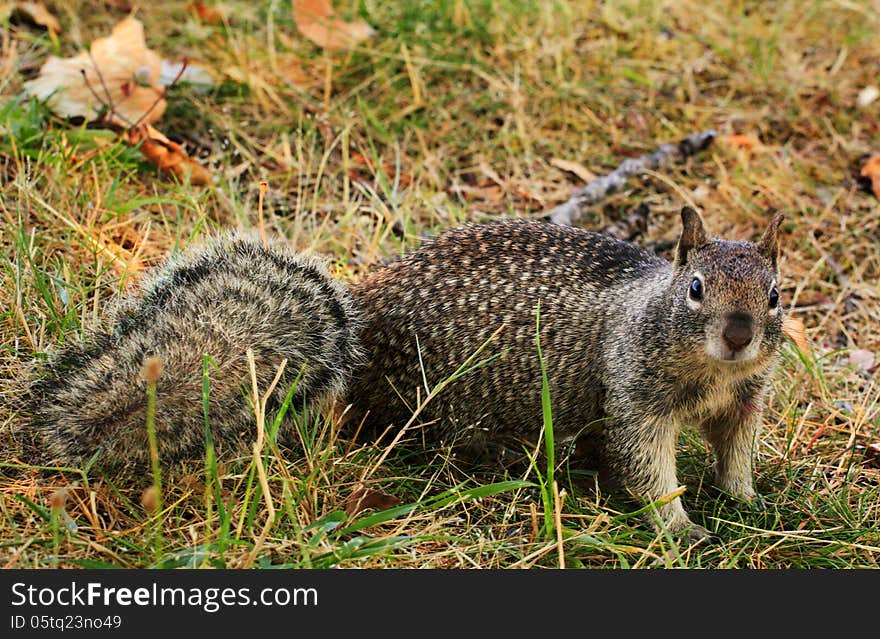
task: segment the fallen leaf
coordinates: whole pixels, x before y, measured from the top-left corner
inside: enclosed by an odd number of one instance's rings
[[[222,23],[223,19],[223,15],[219,11],[210,8],[202,2],[191,2],[187,7],[193,15],[203,22],[215,25]]]
[[[502,188],[496,184],[488,183],[475,186],[463,185],[455,186],[455,190],[465,195],[467,200],[482,200],[491,204],[496,204],[502,201],[504,197],[504,192]]]
[[[340,50],[349,48],[365,40],[374,34],[375,30],[364,21],[359,19],[351,22],[347,22],[337,17],[330,0],[293,0],[292,6],[293,16],[300,33],[317,45],[328,50]]]
[[[798,348],[803,354],[808,355],[810,352],[809,342],[806,336],[805,327],[801,320],[786,316],[783,321],[783,334],[795,343]]]
[[[53,14],[48,10],[42,2],[10,2],[6,3],[0,3],[0,19],[4,20],[14,14],[18,14],[26,16],[30,21],[39,26],[43,26],[49,31],[53,33],[60,33],[62,29],[60,24]]]
[[[579,163],[554,157],[549,160],[550,165],[563,171],[572,173],[585,183],[591,182],[596,176],[594,173]]]
[[[850,352],[848,360],[849,364],[864,371],[869,371],[874,367],[875,361],[875,353],[871,351],[863,349],[855,349]]]
[[[734,147],[745,149],[754,149],[762,146],[761,142],[754,136],[744,135],[736,134],[738,135],[732,135],[722,136],[722,140]]]
[[[522,200],[529,200],[540,203],[543,207],[544,203],[544,198],[539,194],[533,192],[527,188],[517,186],[513,186],[513,191],[516,196]]]
[[[94,41],[89,52],[83,52],[72,58],[50,57],[35,79],[25,83],[25,89],[31,95],[46,102],[47,106],[55,113],[64,117],[83,117],[90,121],[102,118],[112,124],[127,127],[139,122],[151,123],[157,121],[165,111],[164,89],[157,84],[161,73],[161,59],[156,53],[146,47],[142,22],[129,16],[113,28],[111,35]]]
[[[172,141],[149,124],[128,129],[125,134],[126,141],[133,145],[138,147],[142,154],[162,171],[172,174],[182,181],[187,181],[196,186],[204,186],[212,183],[212,176],[206,169],[188,155],[180,145]]]
[[[861,176],[867,178],[871,181],[871,187],[874,195],[880,198],[880,155],[877,155],[867,160],[860,173]]]
[[[857,103],[859,107],[864,108],[868,107],[872,103],[880,96],[880,90],[877,86],[869,85],[862,89],[857,96]]]
[[[58,511],[64,509],[67,500],[68,488],[60,488],[52,492],[49,498],[50,509]]]
[[[159,494],[154,484],[144,490],[141,497],[141,503],[145,510],[152,513],[156,510],[159,503]]]
[[[350,495],[343,505],[343,510],[349,518],[358,513],[368,509],[373,509],[379,511],[385,510],[399,505],[400,501],[397,497],[385,494],[378,491],[366,488],[362,485],[358,485],[352,491]]]
[[[69,487],[63,487],[55,490],[49,497],[49,504],[51,509],[55,515],[60,517],[65,524],[65,527],[72,531],[77,531],[77,524],[70,516],[66,509],[67,495],[69,491]]]
[[[113,27],[111,35],[94,41],[89,52],[83,52],[72,58],[51,57],[43,66],[37,78],[24,84],[29,95],[45,100],[52,112],[65,117],[83,117],[90,121],[100,120],[118,130],[125,141],[139,148],[143,155],[162,171],[195,185],[206,185],[212,182],[210,173],[188,155],[182,147],[151,126],[161,117],[166,107],[164,81],[171,83],[186,73],[188,65],[182,64],[169,70],[167,65],[163,76],[163,62],[157,54],[146,47],[143,24],[130,16]],[[204,79],[205,72],[196,68],[194,77]]]

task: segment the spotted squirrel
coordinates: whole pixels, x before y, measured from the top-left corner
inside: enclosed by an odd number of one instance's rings
[[[681,211],[682,230],[671,263],[632,244],[592,232],[540,222],[508,221],[452,229],[346,288],[330,278],[322,262],[295,254],[278,241],[265,244],[256,236],[223,235],[168,260],[108,312],[102,325],[88,330],[82,341],[49,358],[31,384],[27,402],[31,428],[46,458],[73,466],[94,458],[106,468],[147,462],[145,359],[157,357],[163,369],[156,386],[156,428],[161,462],[204,455],[205,431],[202,397],[204,353],[211,357],[208,422],[216,445],[228,452],[253,441],[255,431],[246,350],[253,351],[259,389],[270,385],[282,360],[288,362],[266,409],[277,410],[296,379],[294,406],[341,400],[367,429],[413,428],[416,439],[430,445],[449,444],[453,450],[534,449],[542,429],[542,378],[535,337],[539,331],[557,442],[587,439],[598,449],[600,478],[638,500],[656,502],[663,527],[697,541],[710,533],[690,520],[679,497],[663,500],[678,489],[675,455],[678,424],[698,424],[714,452],[716,485],[737,499],[752,501],[754,447],[781,338],[783,311],[777,287],[780,215],[774,217],[758,243],[708,238],[701,216],[687,206]]]

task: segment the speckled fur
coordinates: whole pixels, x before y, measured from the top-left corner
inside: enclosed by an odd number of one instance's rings
[[[278,242],[265,249],[257,237],[229,234],[168,260],[111,310],[105,325],[86,333],[84,342],[53,356],[30,388],[29,405],[33,425],[49,462],[79,465],[97,453],[104,466],[145,465],[148,459],[146,432],[146,384],[141,372],[146,357],[157,356],[163,365],[157,385],[157,435],[160,460],[166,462],[203,455],[205,445],[202,400],[203,353],[210,354],[218,368],[210,370],[210,425],[219,453],[239,449],[256,439],[255,417],[249,401],[251,384],[245,350],[253,348],[259,388],[266,391],[284,357],[288,359],[284,375],[269,401],[269,409],[279,406],[304,363],[305,370],[294,397],[294,406],[342,395],[360,354],[357,337],[358,317],[344,288],[331,280],[322,261],[297,255]]]
[[[533,448],[542,426],[541,377],[535,342],[536,312],[539,303],[541,340],[550,386],[555,432],[560,442],[587,435],[599,441],[604,477],[639,499],[656,499],[674,491],[679,486],[675,470],[676,426],[681,423],[700,425],[715,450],[717,484],[740,499],[752,500],[752,448],[781,337],[782,305],[770,313],[767,296],[777,274],[778,218],[772,222],[760,244],[706,239],[700,216],[688,208],[682,214],[684,226],[674,265],[629,244],[598,234],[555,225],[518,221],[466,227],[448,232],[353,286],[352,294],[366,321],[362,336],[369,362],[356,375],[350,398],[376,429],[404,425],[429,389],[448,377],[500,327],[504,327],[479,357],[498,357],[452,383],[421,410],[418,433],[426,442],[451,443],[472,450]],[[707,344],[720,337],[719,319],[731,311],[747,311],[755,317],[755,358],[745,362],[721,362],[707,354]],[[690,531],[692,539],[705,536],[706,530],[691,523],[678,497],[660,510],[672,532]],[[687,291],[695,271],[701,271],[707,289],[700,310],[687,305]]]
[[[117,306],[106,327],[88,332],[84,346],[70,348],[52,358],[31,388],[29,411],[49,458],[74,465],[97,453],[104,464],[146,463],[144,359],[157,355],[164,365],[158,384],[157,425],[161,461],[201,455],[204,447],[201,387],[203,353],[210,353],[220,370],[212,371],[210,424],[221,448],[234,448],[254,437],[245,350],[255,349],[259,387],[267,388],[282,358],[288,358],[287,374],[271,399],[277,407],[304,361],[307,365],[295,402],[301,403],[303,388],[311,400],[346,397],[374,431],[406,424],[427,391],[450,376],[501,327],[479,358],[493,358],[447,386],[418,415],[419,433],[428,444],[450,443],[473,452],[533,449],[542,427],[541,377],[535,342],[537,307],[558,442],[589,438],[600,452],[603,477],[639,499],[658,499],[678,488],[675,466],[676,427],[682,423],[699,424],[716,454],[716,483],[737,498],[752,500],[752,451],[781,337],[782,309],[768,309],[767,293],[778,279],[778,216],[758,243],[707,239],[698,213],[686,208],[674,264],[608,236],[549,224],[517,221],[454,229],[357,283],[348,294],[329,278],[321,262],[296,256],[277,243],[267,250],[256,239],[232,235],[171,259]],[[719,361],[724,321],[732,311],[754,317],[754,338],[743,361]],[[667,528],[700,539],[708,531],[691,523],[678,497],[659,509]],[[702,303],[688,302],[688,287],[697,272],[706,286]]]

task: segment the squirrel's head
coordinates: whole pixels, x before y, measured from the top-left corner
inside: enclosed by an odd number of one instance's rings
[[[677,330],[684,330],[692,340],[702,341],[704,357],[711,362],[731,365],[760,362],[772,356],[781,344],[783,312],[778,288],[779,228],[783,218],[780,213],[773,218],[758,243],[708,239],[701,216],[693,208],[685,207],[681,213],[683,229],[675,251],[672,286],[674,325]]]

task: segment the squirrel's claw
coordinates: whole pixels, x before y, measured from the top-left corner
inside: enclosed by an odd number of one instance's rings
[[[704,546],[713,545],[719,542],[720,540],[717,535],[716,535],[704,527],[693,523],[684,533],[683,536],[686,535],[688,543],[692,546],[699,544]]]
[[[752,512],[758,513],[763,512],[767,510],[769,506],[768,502],[765,497],[759,494],[755,494],[751,499],[746,502]]]

